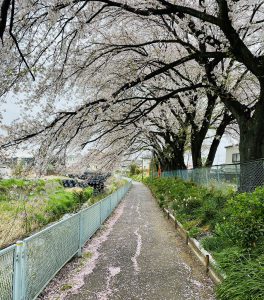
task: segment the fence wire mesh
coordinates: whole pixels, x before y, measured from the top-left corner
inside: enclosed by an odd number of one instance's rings
[[[111,213],[111,195],[101,201],[101,221],[104,222]]]
[[[0,251],[0,300],[10,300],[12,299],[13,291],[13,269],[15,253],[15,246],[10,246],[12,247],[9,247],[4,250]]]
[[[82,224],[81,223],[82,229],[81,240],[83,245],[88,239],[92,238],[91,237],[101,225],[101,221],[100,210],[101,203],[99,202],[92,206],[82,211],[82,216],[81,220]]]
[[[112,210],[116,207],[118,200],[118,192],[116,191],[112,194],[111,205],[111,210]]]
[[[79,215],[75,215],[56,224],[34,236],[25,240],[27,261],[26,262],[26,299],[33,299],[40,293],[43,288],[59,269],[69,260],[75,255],[79,248]]]
[[[260,160],[252,161],[250,162],[241,164],[240,167],[240,181],[239,190],[244,191],[253,191],[256,187],[264,185],[264,159]]]
[[[181,170],[177,170],[167,171],[161,172],[161,177],[179,177],[185,180],[189,180],[201,185],[210,186],[214,186],[220,188],[225,188],[228,186],[232,187],[242,192],[249,192],[253,191],[256,187],[264,185],[264,159],[259,159],[261,160],[257,160],[244,163],[229,164],[217,165],[210,167],[197,168],[193,169]],[[154,172],[153,176],[157,177],[159,172]]]
[[[110,214],[129,189],[131,185],[131,180],[125,186],[119,189],[119,192],[115,192],[104,199],[82,211],[52,225],[26,239],[19,244],[22,245],[22,251],[16,252],[18,246],[14,245],[0,251],[0,300],[32,300],[37,297],[47,284],[64,265],[75,255],[80,252],[81,248],[85,243],[96,231]],[[21,252],[19,259],[14,258]]]

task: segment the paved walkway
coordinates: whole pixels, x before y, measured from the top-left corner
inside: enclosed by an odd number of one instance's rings
[[[172,224],[169,223],[163,215],[157,204],[146,187],[140,183],[135,183],[123,202],[124,208],[123,212],[114,225],[106,241],[102,244],[99,250],[100,254],[97,259],[96,266],[90,274],[85,278],[84,285],[79,289],[77,294],[67,295],[66,300],[111,299],[120,299],[125,300],[134,299],[153,300],[158,299],[167,300],[206,300],[215,299],[213,295],[213,286],[210,280],[200,270],[198,263],[190,254],[189,250],[184,244],[183,240],[177,236]]]

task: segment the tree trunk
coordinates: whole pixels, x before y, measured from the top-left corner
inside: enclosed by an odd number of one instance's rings
[[[203,167],[202,166],[202,157],[201,153],[202,143],[199,138],[195,137],[197,138],[192,137],[191,146],[191,150],[192,158],[193,168]],[[196,133],[197,135],[200,133]]]
[[[226,111],[220,124],[217,128],[216,131],[215,136],[209,150],[209,153],[208,153],[205,165],[205,167],[211,167],[215,158],[216,153],[221,140],[225,132],[227,126],[234,120],[234,116],[232,115],[227,111]]]
[[[257,107],[253,116],[248,119],[242,118],[239,120],[240,136],[240,144],[239,148],[240,152],[240,159],[241,163],[240,170],[240,184],[239,191],[252,191],[258,186],[264,185],[264,166],[263,162],[264,154],[264,123],[263,119],[264,109],[264,104]]]
[[[184,152],[183,148],[180,152],[178,149],[176,153],[174,150],[173,168],[172,168],[173,170],[186,169],[186,166],[184,160]]]

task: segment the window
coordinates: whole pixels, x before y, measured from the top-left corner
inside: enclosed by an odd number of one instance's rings
[[[236,153],[232,154],[232,162],[235,163],[240,162],[240,153]]]

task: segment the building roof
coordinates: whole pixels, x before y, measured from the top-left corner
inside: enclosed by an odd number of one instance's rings
[[[224,147],[226,148],[230,148],[239,146],[239,144],[234,144],[230,145]]]

